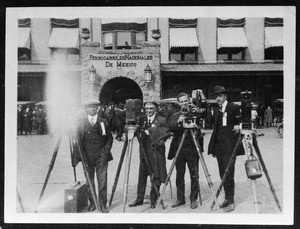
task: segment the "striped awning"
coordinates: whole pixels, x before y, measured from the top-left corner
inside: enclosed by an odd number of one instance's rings
[[[18,28],[18,48],[25,48],[30,49],[31,45],[30,38],[30,30],[32,29],[28,28]]]
[[[53,71],[53,70],[49,64],[19,64],[18,67],[18,73],[24,73],[22,74],[33,73],[44,73],[48,72]],[[62,70],[64,71],[73,72],[77,72],[81,71],[81,65],[71,64],[69,65],[63,66]]]
[[[243,27],[233,27],[235,28],[229,27],[231,28],[218,28],[217,41],[217,47],[218,49],[223,48],[244,48],[248,47],[248,43]]]
[[[236,73],[243,72],[266,72],[277,71],[275,72],[283,71],[283,64],[281,63],[259,63],[255,64],[193,64],[195,65],[189,64],[182,65],[174,64],[165,64],[161,66],[161,71],[166,72],[205,72],[209,73],[210,72],[238,72]]]
[[[265,27],[265,48],[278,47],[283,47],[283,27]]]
[[[77,28],[53,28],[50,38],[48,46],[50,48],[75,48],[79,49],[79,29]]]
[[[196,31],[196,28],[170,28],[170,48],[175,47],[199,47],[199,44]]]

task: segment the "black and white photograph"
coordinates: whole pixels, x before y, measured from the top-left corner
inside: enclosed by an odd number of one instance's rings
[[[5,118],[5,154],[4,223],[133,223],[206,224],[229,224],[290,225],[294,223],[294,160],[295,92],[296,8],[292,6],[220,7],[70,7],[6,8]]]

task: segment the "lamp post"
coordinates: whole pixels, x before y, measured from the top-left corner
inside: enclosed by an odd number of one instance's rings
[[[150,83],[152,78],[152,71],[149,65],[147,64],[146,68],[144,70],[144,79],[146,83]]]
[[[89,68],[88,72],[89,76],[89,83],[91,84],[95,84],[96,82],[96,70],[93,65]]]

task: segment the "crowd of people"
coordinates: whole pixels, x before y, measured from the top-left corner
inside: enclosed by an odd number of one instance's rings
[[[48,133],[47,123],[47,119],[46,110],[44,106],[40,105],[30,106],[32,105],[18,105],[17,110],[17,134],[20,135],[30,135],[34,133],[34,132],[38,135],[43,135]]]

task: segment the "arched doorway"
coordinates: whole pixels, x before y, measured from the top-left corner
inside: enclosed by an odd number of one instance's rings
[[[114,102],[116,104],[122,103],[125,104],[126,100],[129,99],[138,99],[143,100],[143,95],[141,90],[137,83],[134,81],[125,77],[118,77],[110,80],[105,83],[102,88],[99,97],[100,103],[106,105],[110,102]]]

